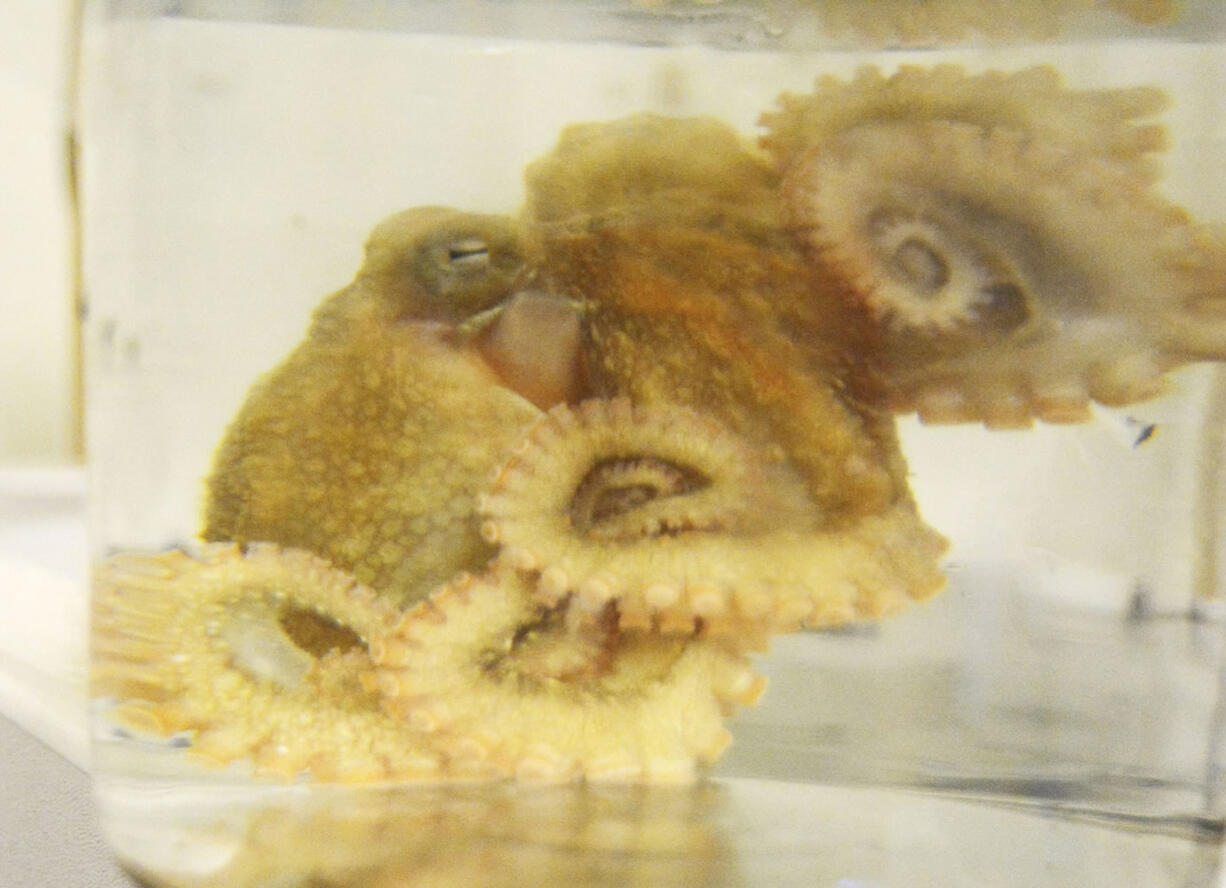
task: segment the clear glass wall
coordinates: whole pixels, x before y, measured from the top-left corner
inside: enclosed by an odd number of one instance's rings
[[[95,773],[103,819],[123,861],[156,885],[493,884],[519,873],[542,884],[1213,885],[1221,830],[1222,509],[1226,334],[1226,193],[1221,186],[1225,14],[1215,3],[532,3],[236,3],[86,3],[79,110],[95,603]]]

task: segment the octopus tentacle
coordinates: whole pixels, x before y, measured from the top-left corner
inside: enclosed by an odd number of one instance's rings
[[[553,605],[573,594],[576,608],[597,615],[615,600],[622,626],[690,634],[702,626],[711,631],[739,631],[748,625],[788,630],[800,625],[829,625],[893,611],[909,599],[927,597],[944,583],[937,566],[945,542],[921,522],[909,503],[901,502],[876,515],[850,520],[823,515],[809,498],[804,482],[784,463],[777,464],[710,419],[677,405],[635,405],[621,399],[586,402],[576,409],[556,408],[536,427],[481,500],[484,538],[502,547],[498,558],[520,569],[538,572],[537,597]]]
[[[791,215],[819,260],[845,275],[881,331],[877,361],[890,407],[930,422],[975,421],[1001,427],[1027,425],[1033,416],[1055,423],[1088,418],[1090,400],[1117,406],[1159,393],[1165,371],[1188,360],[1226,355],[1226,315],[1206,305],[1226,287],[1226,252],[1221,241],[1154,192],[1147,175],[1113,151],[1083,151],[1080,142],[1048,141],[1046,123],[1035,130],[988,125],[967,112],[936,120],[921,112],[911,120],[864,102],[866,112],[882,114],[836,128],[818,126],[812,147],[793,159],[784,185]],[[964,78],[962,94],[982,85],[987,96],[998,95],[1000,77]],[[946,71],[921,83],[928,88],[952,75]],[[1108,94],[1105,107],[1116,107],[1118,95]],[[906,72],[889,83],[916,79]]]
[[[1165,109],[1170,101],[1162,90],[1150,87],[1077,91],[1065,88],[1058,70],[1050,66],[1037,66],[1014,72],[990,71],[971,77],[958,65],[944,64],[926,68],[904,65],[888,77],[873,65],[860,68],[850,83],[831,75],[818,78],[814,92],[804,97],[786,93],[778,98],[779,110],[762,114],[761,123],[768,129],[761,142],[780,170],[787,171],[812,150],[862,123],[936,120],[973,124],[988,130],[1002,127],[1030,134],[1034,140],[1124,164],[1140,179],[1153,180],[1160,173],[1152,155],[1167,147],[1166,129],[1148,120]]]
[[[95,695],[116,698],[113,717],[129,728],[160,737],[193,730],[192,756],[219,764],[253,756],[256,773],[287,778],[306,772],[319,779],[346,781],[435,776],[442,759],[380,710],[375,696],[363,688],[362,677],[372,669],[366,642],[390,630],[397,613],[349,576],[306,552],[253,544],[245,555],[234,545],[205,546],[197,558],[178,550],[155,555],[123,554],[102,563],[95,575],[92,689]]]
[[[697,763],[714,761],[730,740],[722,719],[734,705],[753,703],[764,688],[764,680],[751,671],[744,657],[721,640],[669,638],[657,634],[621,631],[611,607],[600,620],[574,620],[568,601],[550,607],[534,600],[524,573],[504,570],[478,578],[460,577],[408,611],[396,630],[371,646],[378,667],[377,682],[389,711],[430,735],[458,769],[484,775],[506,774],[533,781],[571,780],[671,782],[692,780]]]

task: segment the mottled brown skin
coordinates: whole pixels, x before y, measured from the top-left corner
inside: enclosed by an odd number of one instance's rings
[[[208,540],[267,541],[314,551],[400,604],[420,598],[461,570],[479,569],[494,551],[480,538],[472,516],[476,494],[504,450],[514,444],[540,411],[504,385],[458,322],[493,308],[514,293],[525,267],[513,230],[506,220],[429,207],[400,214],[377,227],[367,246],[365,264],[352,284],[327,299],[316,311],[307,337],[280,365],[255,384],[217,451],[209,480],[203,537]]]
[[[710,118],[673,119],[644,114],[607,124],[583,124],[565,130],[555,151],[529,167],[526,217],[551,286],[577,297],[586,308],[588,390],[603,397],[627,395],[637,402],[682,404],[706,411],[760,447],[781,449],[808,480],[815,501],[833,522],[868,514],[910,497],[891,415],[872,406],[881,400],[874,378],[874,329],[837,281],[799,251],[784,220],[777,173],[727,126]]]
[[[561,233],[586,233],[644,222],[659,227],[674,226],[720,232],[749,243],[779,246],[787,241],[777,203],[781,179],[772,166],[729,126],[711,117],[674,118],[644,113],[605,123],[572,124],[563,130],[554,151],[530,164],[525,173],[528,193],[524,213],[533,233],[544,240]]]
[[[662,631],[688,631],[694,626],[738,636],[880,616],[906,601],[928,597],[944,583],[937,566],[946,542],[924,525],[916,512],[892,414],[885,408],[878,377],[880,336],[867,314],[833,271],[811,259],[784,220],[779,179],[765,159],[718,121],[637,116],[607,124],[585,124],[565,129],[556,151],[529,167],[525,225],[545,287],[567,293],[584,307],[586,390],[603,399],[625,398],[642,408],[690,408],[724,427],[768,470],[775,488],[725,503],[720,529],[692,532],[692,546],[678,545],[703,496],[718,487],[717,479],[669,490],[668,475],[716,479],[734,474],[730,468],[704,471],[625,441],[625,451],[592,451],[593,471],[610,459],[658,466],[660,483],[626,491],[626,519],[637,511],[670,516],[663,534],[641,521],[642,537],[601,544],[577,527],[542,521],[551,539],[518,538],[517,516],[534,514],[544,500],[530,497],[527,480],[500,492],[491,516],[496,529],[528,554],[522,560],[542,567],[542,594],[551,600],[570,590],[589,610],[617,597],[623,626],[657,626]],[[593,435],[559,433],[552,446],[593,446]],[[761,509],[753,534],[729,517]],[[780,544],[763,563],[760,553],[794,532],[804,545]],[[776,502],[789,502],[788,515],[774,510]],[[800,478],[803,506],[791,486]]]
[[[717,120],[642,116],[567,128],[556,150],[528,168],[526,209],[517,221],[430,207],[401,213],[375,228],[357,279],[318,308],[306,340],[254,387],[218,450],[209,485],[204,538],[310,549],[399,605],[419,601],[369,646],[375,684],[386,709],[431,737],[427,766],[461,776],[517,775],[531,779],[689,780],[695,760],[714,760],[728,738],[719,723],[730,705],[752,703],[763,687],[742,658],[766,633],[884,616],[939,589],[945,541],[916,514],[886,392],[889,342],[842,270],[788,225],[780,170]],[[846,105],[793,100],[774,126],[776,154],[828,118],[835,124],[880,101],[878,75],[866,72]],[[1017,83],[989,75],[962,114],[994,109]],[[1126,155],[1148,152],[1154,132],[1125,126],[1108,141]],[[1066,95],[1040,116],[1039,134],[1083,119]],[[956,68],[900,78],[902,91],[963,79]],[[1061,94],[1048,71],[1020,75],[1040,93]],[[146,648],[147,620],[119,655],[137,660]],[[1108,108],[1144,107],[1153,97],[1121,93]],[[319,698],[345,696],[345,688],[320,685]],[[124,581],[148,584],[141,571]]]
[[[827,311],[815,311],[811,280],[801,259],[787,252],[769,252],[715,232],[645,227],[612,231],[554,245],[550,263],[559,284],[586,297],[596,281],[600,290],[590,296],[588,373],[594,390],[605,396],[626,395],[637,403],[669,403],[693,407],[711,415],[760,448],[779,450],[807,479],[814,502],[832,523],[874,513],[909,496],[892,417],[858,402],[849,386],[870,387],[844,356],[860,332],[849,313],[832,300]]]

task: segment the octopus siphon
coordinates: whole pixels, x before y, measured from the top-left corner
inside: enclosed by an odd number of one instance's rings
[[[717,119],[643,115],[566,127],[553,150],[527,167],[525,205],[512,217],[425,206],[396,214],[373,229],[355,280],[319,305],[303,343],[252,387],[213,456],[198,549],[113,557],[96,571],[94,691],[123,730],[151,737],[185,736],[196,760],[247,765],[256,775],[336,781],[490,779],[678,782],[694,779],[730,742],[726,718],[765,690],[749,659],[773,634],[884,618],[940,590],[946,539],[925,523],[910,489],[895,418],[913,412],[926,422],[979,422],[994,428],[1086,421],[1094,402],[1119,406],[1160,394],[1168,370],[1191,361],[1226,359],[1226,244],[1160,193],[1163,94],[1154,88],[1071,90],[1051,68],[977,74],[943,66],[820,78],[809,95],[782,95],[755,142]]]

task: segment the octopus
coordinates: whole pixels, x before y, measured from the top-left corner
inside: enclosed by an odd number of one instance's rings
[[[390,711],[400,713],[412,727],[425,732],[464,770],[511,774],[523,780],[557,782],[582,776],[592,782],[690,782],[697,763],[715,761],[731,739],[722,719],[736,706],[756,702],[765,682],[749,668],[737,646],[720,639],[673,637],[648,631],[620,631],[610,608],[605,619],[587,620],[566,603],[551,608],[533,600],[528,579],[518,572],[513,581],[461,577],[409,611],[396,633],[383,641],[375,652],[377,682]]]
[[[765,145],[782,172],[790,222],[817,260],[840,269],[879,332],[878,366],[889,407],[932,421],[981,421],[996,427],[1026,426],[1035,417],[1055,423],[1087,419],[1091,400],[1116,407],[1159,394],[1167,370],[1192,361],[1219,358],[1226,346],[1221,300],[1224,253],[1220,233],[1196,222],[1157,192],[1156,156],[1166,136],[1152,120],[1165,98],[1155,89],[1065,91],[1051,68],[969,77],[951,66],[927,70],[905,67],[887,79],[877,69],[863,69],[850,84],[824,78],[810,97],[782,96],[779,112],[766,115]]]
[[[1168,371],[1187,362],[1226,359],[1226,244],[1160,193],[1163,94],[1153,88],[1074,90],[1050,68],[977,74],[940,66],[819,79],[809,96],[782,95],[755,142],[717,119],[643,115],[566,127],[553,150],[527,167],[525,205],[514,217],[427,206],[398,213],[374,228],[355,280],[319,305],[303,343],[254,385],[219,445],[208,477],[199,551],[117,555],[97,571],[95,689],[119,724],[155,738],[186,734],[197,759],[252,762],[257,774],[338,781],[515,779],[524,781],[681,782],[695,779],[730,742],[725,719],[765,690],[750,660],[774,634],[886,618],[940,591],[947,541],[921,518],[896,430],[898,415],[1007,428],[1090,419],[1093,404],[1123,405],[1160,394]]]
[[[210,481],[202,537],[215,541],[267,541],[311,551],[403,606],[463,570],[477,570],[493,553],[471,522],[476,497],[493,462],[521,437],[540,411],[524,394],[502,384],[495,367],[510,375],[521,373],[538,388],[569,357],[552,353],[540,359],[541,371],[533,374],[519,342],[533,343],[534,327],[547,323],[561,349],[562,323],[552,316],[566,311],[530,288],[520,243],[509,220],[439,208],[418,208],[387,219],[370,235],[364,266],[353,283],[320,305],[305,341],[252,390],[217,453]]]
[[[688,782],[698,761],[713,761],[730,740],[723,718],[736,706],[753,703],[765,687],[738,645],[722,639],[671,638],[650,632],[620,633],[615,620],[587,621],[577,627],[566,606],[546,607],[532,599],[523,575],[458,576],[405,613],[312,553],[257,543],[244,552],[233,544],[212,544],[199,552],[125,553],[102,564],[95,577],[92,688],[115,722],[139,736],[191,735],[190,756],[213,766],[248,760],[257,777],[348,782],[450,780],[511,776],[535,782],[559,782],[581,774],[591,781]]]
[[[311,553],[262,545],[241,553],[235,545],[205,546],[196,556],[177,550],[154,554],[126,553],[108,560],[95,574],[91,684],[95,697],[119,701],[110,714],[118,723],[139,734],[161,736],[192,732],[191,756],[216,765],[250,759],[255,775],[288,778],[306,772],[320,779],[408,779],[436,773],[439,759],[379,709],[377,697],[363,687],[361,678],[368,666],[367,644],[393,627],[397,612],[373,592]]]

